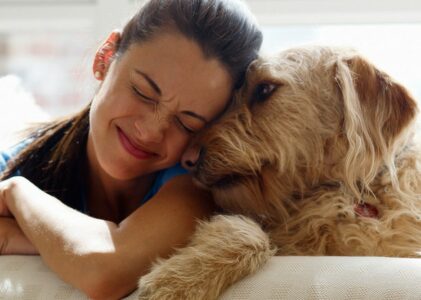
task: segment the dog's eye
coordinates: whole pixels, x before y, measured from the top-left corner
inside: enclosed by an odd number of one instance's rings
[[[274,92],[277,89],[278,85],[271,83],[262,83],[257,85],[254,91],[251,100],[252,105],[254,103],[263,102],[269,98]]]

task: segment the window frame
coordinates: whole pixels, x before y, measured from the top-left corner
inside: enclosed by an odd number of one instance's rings
[[[257,18],[261,25],[305,25],[318,24],[322,25],[329,24],[364,24],[387,23],[421,23],[421,1],[417,0],[311,0],[246,0],[250,8]]]

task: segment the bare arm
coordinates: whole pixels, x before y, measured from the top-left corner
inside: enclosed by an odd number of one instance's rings
[[[33,255],[38,254],[37,250],[27,238],[20,228],[15,219],[11,217],[0,217],[0,255],[17,254],[29,255]]]
[[[208,216],[213,210],[209,195],[194,187],[188,174],[174,178],[166,183],[157,195],[119,224],[89,217],[66,206],[56,199],[44,193],[24,178],[16,178],[10,181],[2,193],[3,200],[25,234],[37,249],[48,266],[66,281],[80,289],[92,298],[103,299],[113,299],[120,298],[136,288],[138,277],[147,272],[152,261],[158,256],[164,257],[170,255],[175,247],[182,246],[186,244],[196,225],[196,219]]]

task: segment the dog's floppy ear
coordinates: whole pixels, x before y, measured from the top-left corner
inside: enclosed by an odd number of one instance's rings
[[[386,141],[389,142],[394,138],[414,119],[416,112],[416,103],[405,88],[393,80],[385,73],[379,70],[366,60],[359,56],[355,56],[345,61],[352,73],[353,81],[360,103],[363,115],[365,121],[370,123],[371,130],[376,130],[380,129]]]
[[[345,158],[345,171],[350,173],[351,181],[358,180],[368,183],[376,174],[381,164],[392,165],[393,156],[398,146],[398,138],[415,118],[417,110],[416,103],[404,87],[393,80],[386,74],[380,71],[365,59],[354,54],[352,56],[339,58],[336,63],[336,79],[343,99],[344,115],[344,126],[343,131],[348,142],[348,152]]]

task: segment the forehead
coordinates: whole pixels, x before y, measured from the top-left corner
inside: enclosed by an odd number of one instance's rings
[[[220,110],[230,98],[231,92],[233,85],[232,80],[227,68],[216,58],[207,58],[198,44],[179,33],[171,33],[160,33],[151,39],[141,43],[133,44],[123,56],[121,59],[121,66],[131,74],[137,69],[146,74],[158,85],[162,93],[162,98],[167,100],[176,99],[182,105],[193,106],[193,108],[204,110],[210,110],[210,114]]]

